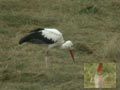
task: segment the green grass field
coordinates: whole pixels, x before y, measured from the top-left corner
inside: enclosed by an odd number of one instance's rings
[[[120,59],[120,0],[32,0],[0,0],[0,90],[83,90],[84,84],[84,63],[91,63],[106,62],[113,63],[111,62],[117,63],[117,89],[120,90],[120,63],[119,65]],[[18,44],[19,40],[31,30],[40,27],[50,27],[59,29],[63,33],[65,40],[72,40],[74,44],[75,54],[76,63],[74,64],[71,59],[67,50],[55,49],[51,51],[49,68],[47,69],[45,68],[44,55],[46,47],[37,45],[28,44],[20,45]]]

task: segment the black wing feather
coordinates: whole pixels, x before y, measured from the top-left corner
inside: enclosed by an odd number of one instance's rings
[[[37,28],[35,29],[29,32],[38,32],[42,30],[44,30],[44,28]]]
[[[44,37],[44,35],[42,35],[42,31],[40,32],[35,32],[31,33],[28,35],[22,38],[19,42],[19,44],[21,44],[25,42],[28,42],[36,44],[51,44],[56,43],[51,39],[47,39],[49,38]]]

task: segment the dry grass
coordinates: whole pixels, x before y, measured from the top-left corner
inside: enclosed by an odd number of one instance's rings
[[[83,89],[83,63],[99,62],[103,61],[104,56],[104,62],[117,62],[119,68],[120,50],[120,19],[119,17],[120,13],[119,8],[120,10],[120,4],[119,0],[78,0],[36,0],[32,1],[28,0],[0,0],[0,59],[0,90],[34,90],[32,89],[39,90],[78,90]],[[75,57],[77,63],[73,64],[71,59],[67,53],[67,51],[57,50],[59,49],[54,49],[51,53],[50,67],[47,71],[45,68],[44,57],[44,53],[45,47],[37,45],[18,45],[19,39],[26,34],[32,29],[39,27],[53,27],[58,29],[65,34],[64,35],[65,40],[69,39],[73,41],[75,48]],[[119,81],[119,77],[120,73],[117,70],[117,76],[118,74],[117,80]],[[118,81],[117,86],[118,90],[120,88],[118,85],[120,84]]]

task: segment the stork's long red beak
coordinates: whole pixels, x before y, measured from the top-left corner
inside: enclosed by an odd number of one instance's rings
[[[70,54],[73,60],[74,63],[75,61],[73,51],[74,50],[69,50],[70,52]]]
[[[98,65],[97,72],[98,74],[102,74],[103,72],[103,63],[99,63]]]

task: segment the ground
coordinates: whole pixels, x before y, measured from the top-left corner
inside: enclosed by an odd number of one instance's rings
[[[84,80],[84,63],[97,63],[101,62],[108,63],[117,63],[117,89],[120,90],[120,82],[118,82],[120,79],[120,66],[119,62],[120,58],[120,17],[119,19],[120,13],[120,0],[32,0],[0,0],[0,90],[59,90],[83,90]],[[19,40],[31,30],[40,27],[57,28],[62,32],[65,40],[72,40],[74,44],[75,60],[77,62],[73,63],[67,50],[63,50],[56,48],[50,51],[50,55],[49,68],[47,69],[45,68],[44,55],[46,47],[43,45],[38,45],[28,44],[20,45],[18,44]]]

